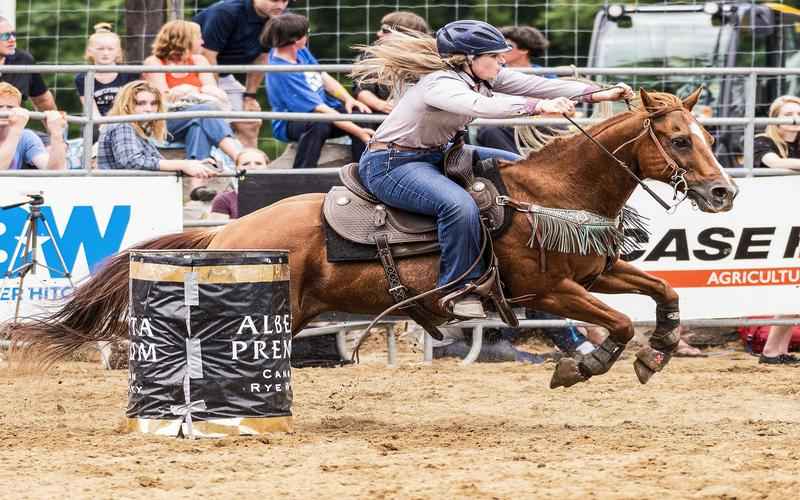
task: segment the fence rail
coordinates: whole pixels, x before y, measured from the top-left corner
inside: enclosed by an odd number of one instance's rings
[[[717,76],[732,75],[746,77],[745,93],[746,103],[745,118],[709,118],[700,121],[705,125],[744,126],[744,164],[752,176],[753,166],[753,143],[756,125],[784,123],[795,124],[794,118],[784,122],[755,117],[757,81],[758,76],[800,76],[800,68],[614,68],[561,67],[557,68],[521,68],[520,72],[534,74],[555,74],[561,76],[592,76],[596,75],[631,76],[649,75],[656,76]],[[2,68],[5,73],[86,73],[84,95],[93,96],[95,75],[99,73],[145,73],[186,72],[239,73],[256,72],[273,73],[319,71],[342,73],[352,71],[354,64],[323,64],[319,65],[241,65],[165,66],[116,65],[109,66],[87,65],[45,65],[9,66]],[[327,116],[317,113],[231,112],[213,111],[196,113],[184,112],[118,117],[94,117],[93,100],[86,98],[84,102],[83,117],[70,116],[67,121],[83,125],[83,164],[91,173],[91,147],[93,127],[98,124],[174,118],[213,117],[234,119],[249,118],[314,121],[334,121],[343,119],[374,123],[382,122],[386,115],[357,115],[347,114]],[[517,118],[498,120],[475,120],[474,125],[558,125],[567,123],[563,120]],[[593,123],[589,119],[582,123]]]

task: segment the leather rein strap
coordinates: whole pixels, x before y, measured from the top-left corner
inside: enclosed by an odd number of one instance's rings
[[[643,123],[643,132],[631,140],[624,143],[612,153],[567,114],[562,112],[562,116],[566,119],[621,167],[634,180],[665,209],[669,211],[672,207],[659,196],[648,186],[642,180],[627,164],[618,158],[615,154],[623,147],[637,140],[647,132],[655,144],[667,167],[672,171],[671,184],[677,189],[678,183],[684,182],[683,177],[685,170],[679,167],[677,163],[666,152],[657,137],[652,125],[652,121],[674,111],[679,111],[684,109],[680,105],[667,107],[649,114]],[[602,89],[588,93],[570,97],[571,100],[578,100],[585,96],[606,90]],[[630,102],[626,102],[630,110]]]

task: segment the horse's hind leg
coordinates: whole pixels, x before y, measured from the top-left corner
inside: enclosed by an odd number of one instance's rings
[[[611,269],[599,277],[592,288],[596,292],[617,294],[626,293],[644,294],[650,296],[657,304],[656,315],[657,319],[656,328],[649,341],[649,345],[639,350],[633,367],[641,384],[647,383],[653,374],[662,370],[670,360],[680,340],[679,328],[680,324],[679,303],[678,295],[667,282],[644,272],[629,263],[618,260]]]
[[[607,328],[610,333],[609,337],[593,351],[587,354],[577,354],[572,358],[562,358],[557,365],[550,383],[550,388],[567,387],[587,380],[593,376],[606,373],[621,355],[627,343],[633,336],[633,328],[630,319],[625,315],[615,310],[588,292],[576,282],[565,279],[547,294],[535,299],[530,305],[535,309],[582,321],[590,322]]]

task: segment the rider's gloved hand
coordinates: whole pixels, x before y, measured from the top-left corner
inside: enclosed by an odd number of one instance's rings
[[[534,108],[534,114],[562,114],[573,115],[575,112],[575,103],[571,100],[565,97],[560,97],[555,99],[544,99],[539,101]]]
[[[617,84],[601,92],[598,92],[591,95],[592,102],[611,101],[616,101],[626,99],[632,99],[635,95],[634,91],[626,84],[622,82],[618,82]]]

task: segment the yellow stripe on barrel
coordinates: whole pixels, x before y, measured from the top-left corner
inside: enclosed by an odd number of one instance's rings
[[[184,282],[187,274],[193,272],[197,274],[197,284],[221,284],[289,281],[289,264],[235,264],[223,266],[199,266],[195,267],[132,261],[130,267],[130,278],[135,280],[169,282]]]

